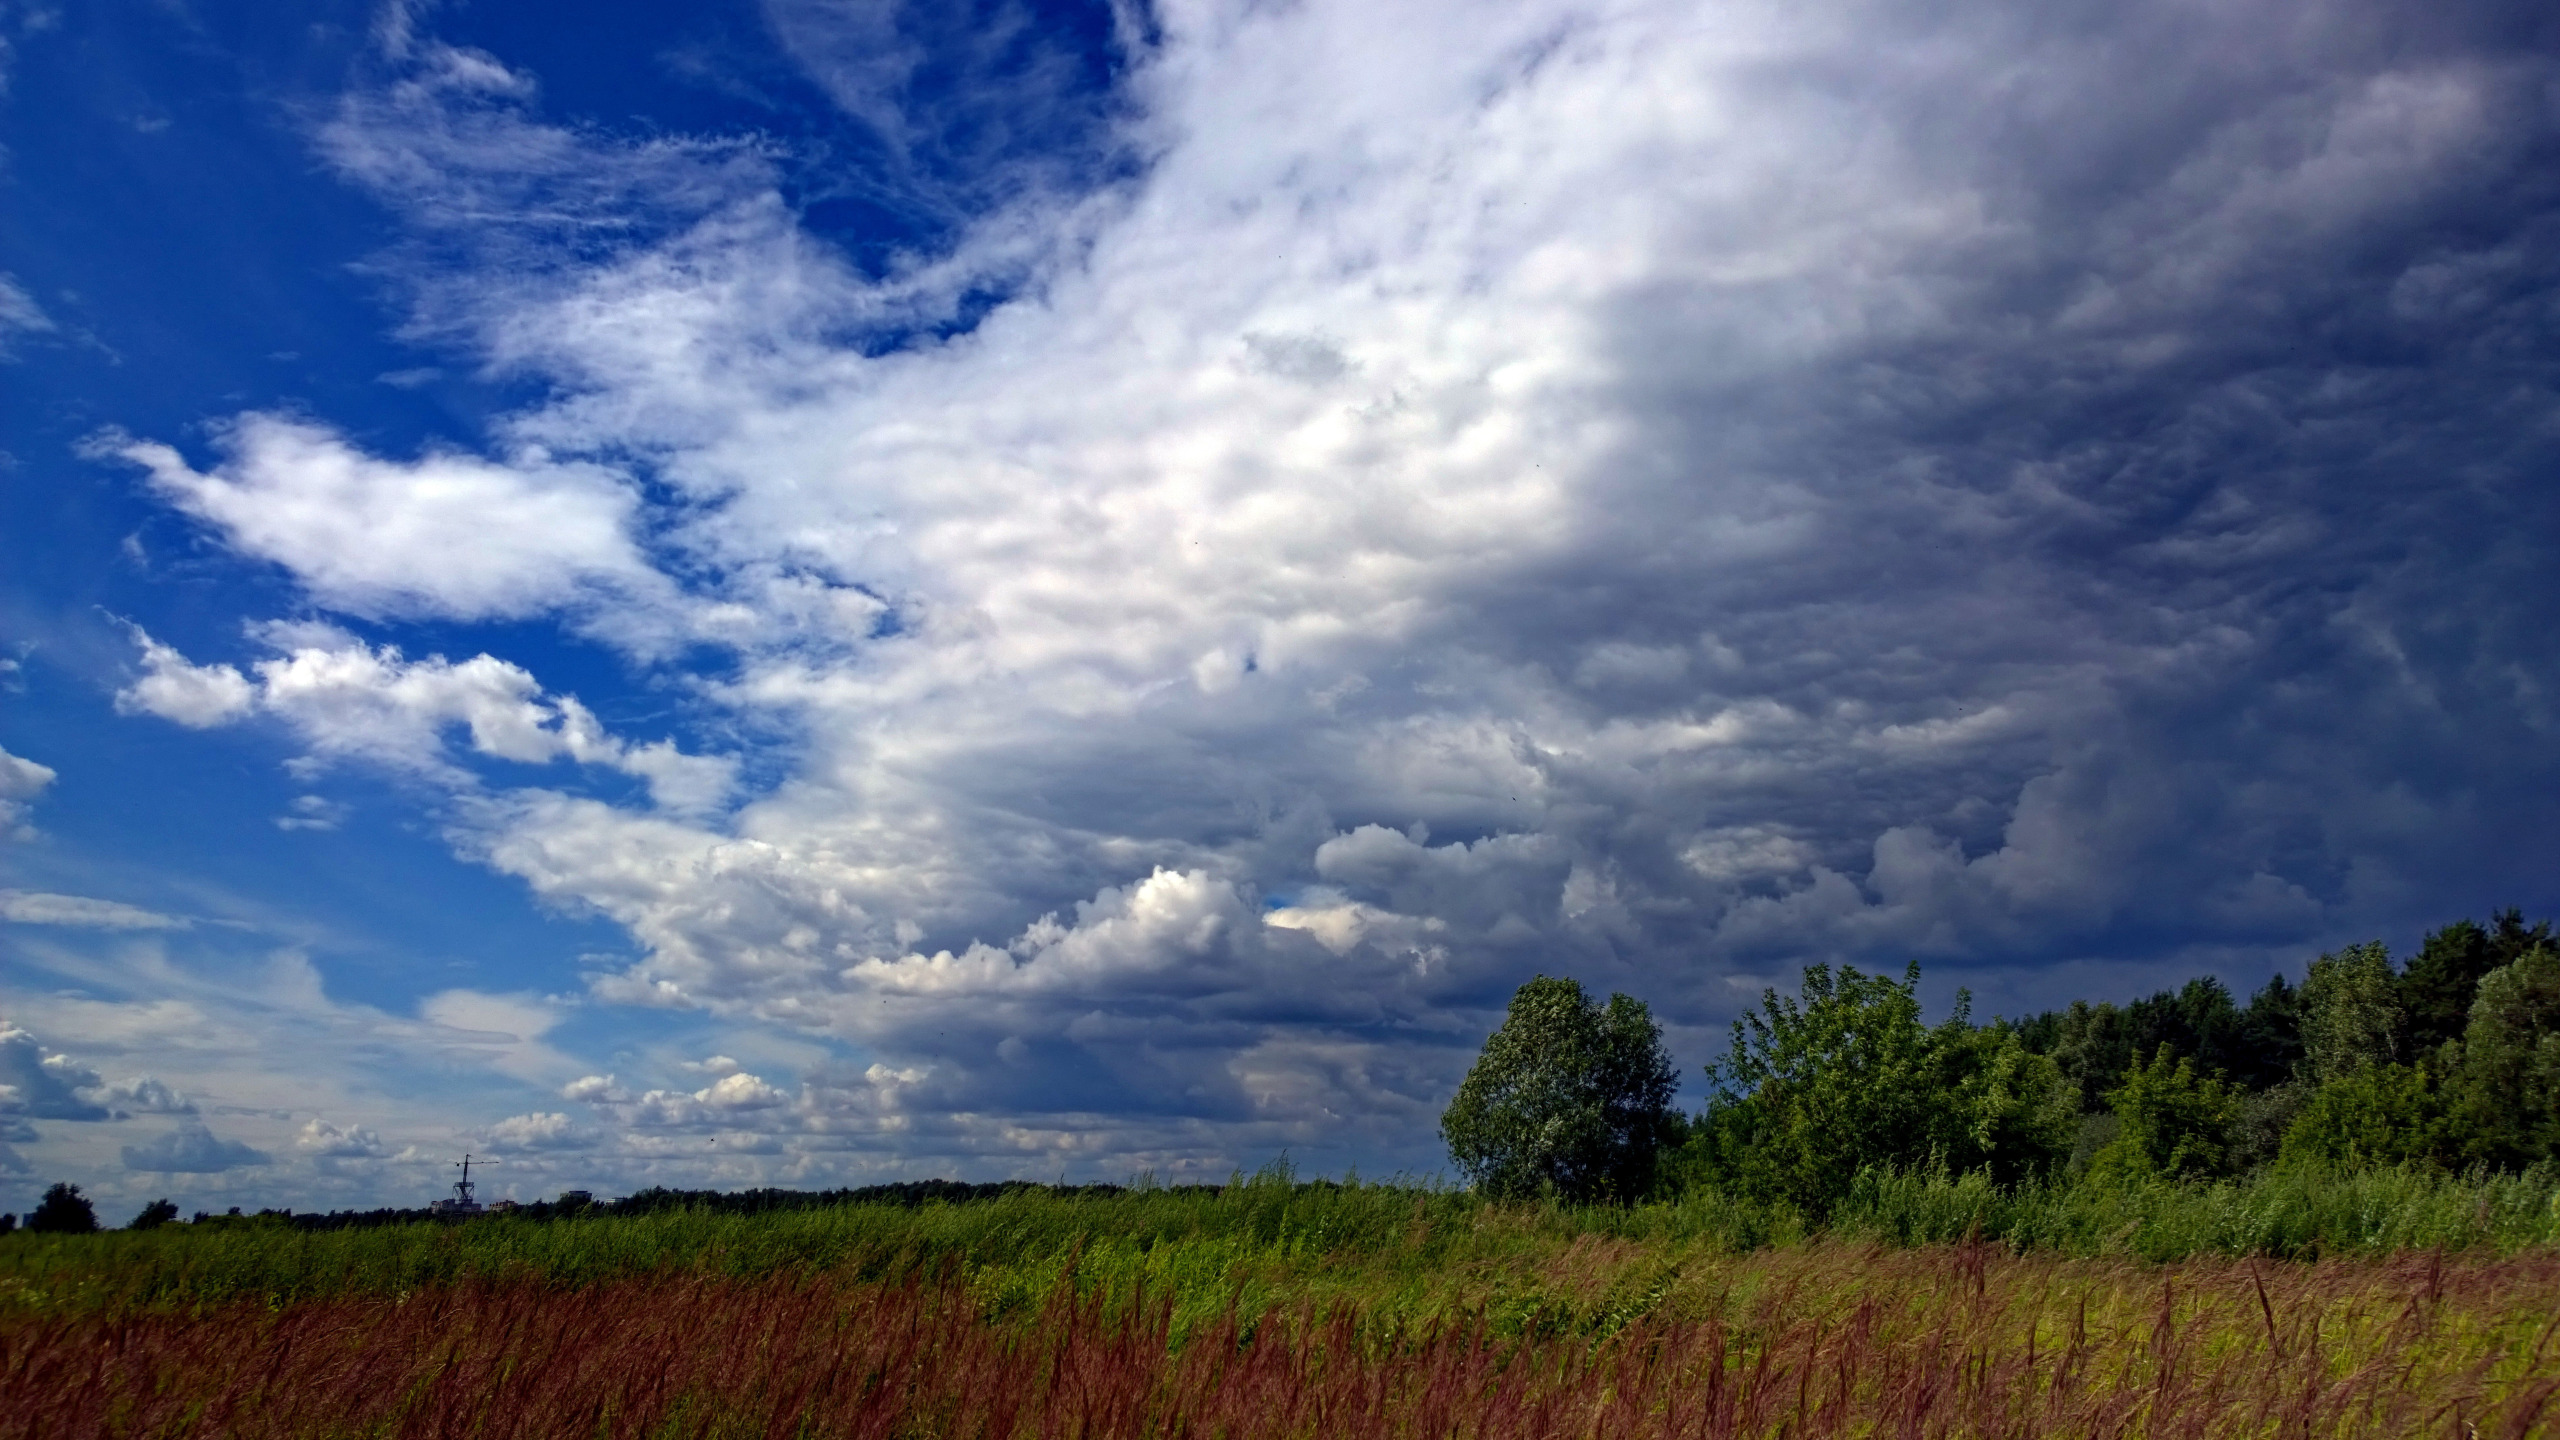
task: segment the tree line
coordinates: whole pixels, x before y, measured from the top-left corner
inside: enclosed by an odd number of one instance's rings
[[[1707,1188],[1825,1216],[1866,1169],[1985,1172],[1998,1183],[2217,1179],[2283,1163],[2520,1170],[2560,1155],[2560,954],[2550,927],[2507,909],[2485,926],[2465,919],[2435,930],[2402,965],[2378,941],[2319,956],[2298,987],[2278,975],[2243,1003],[2211,976],[2122,1005],[2084,1001],[2024,1019],[1974,1023],[1965,994],[1941,1024],[1922,1022],[1916,962],[1899,979],[1826,965],[1807,966],[1795,997],[1770,991],[1734,1025],[1727,1055],[1706,1067],[1707,1103],[1693,1116],[1672,1107],[1677,1075],[1646,1005],[1620,994],[1600,1003],[1572,980],[1540,976],[1520,988],[1441,1121],[1452,1160],[1479,1190],[1499,1198],[1633,1201]]]

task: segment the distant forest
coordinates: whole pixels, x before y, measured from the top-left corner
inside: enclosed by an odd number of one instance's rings
[[[2531,925],[2510,909],[2483,926],[2467,919],[2436,930],[2402,966],[2376,941],[2318,957],[2298,987],[2277,976],[2242,1004],[2213,977],[2124,1004],[2080,1002],[2022,1020],[1973,1024],[1967,1001],[1941,1026],[1920,1024],[1915,964],[1901,980],[1810,966],[1794,999],[1768,992],[1759,1010],[1736,1023],[1731,1054],[1708,1070],[1714,1094],[1695,1120],[1675,1121],[1660,1150],[1655,1192],[1709,1188],[1826,1213],[1864,1170],[1989,1171],[1998,1182],[2122,1183],[2145,1179],[2215,1180],[2290,1162],[2340,1169],[2410,1165],[2452,1172],[2523,1170],[2560,1154],[2560,959],[2548,921]]]

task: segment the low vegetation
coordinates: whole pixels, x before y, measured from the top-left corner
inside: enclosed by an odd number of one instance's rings
[[[2122,1007],[2086,1004],[2019,1022],[1921,1024],[1914,982],[1819,968],[1739,1024],[1702,1114],[1670,1111],[1671,1067],[1643,1005],[1544,977],[1523,988],[1443,1124],[1470,1187],[1297,1180],[1283,1164],[1218,1187],[915,1184],[819,1195],[660,1192],[438,1223],[407,1212],[176,1218],[164,1201],[110,1232],[67,1185],[0,1246],[0,1437],[807,1436],[2512,1436],[2560,1434],[2560,968],[2547,929],[2513,916],[2440,930],[2404,968],[2375,946],[2321,957],[2299,990],[2276,981],[2243,1006],[2209,980]]]
[[[2083,1189],[2003,1190],[1977,1177],[1870,1174],[1810,1239],[1801,1214],[1710,1197],[1629,1207],[1495,1204],[1461,1191],[1296,1181],[1278,1168],[1217,1190],[1013,1191],[985,1200],[723,1212],[695,1205],[636,1214],[304,1230],[277,1218],[72,1236],[17,1236],[0,1249],[0,1436],[1346,1435],[2537,1434],[2552,1428],[2560,1364],[2560,1185],[2535,1177],[2465,1180],[2415,1170],[2281,1174],[2221,1188],[2161,1182],[2093,1211]]]

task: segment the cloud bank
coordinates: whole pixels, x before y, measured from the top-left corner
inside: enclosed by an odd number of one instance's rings
[[[376,457],[322,419],[237,416],[209,470],[148,439],[111,447],[238,554],[284,569],[315,608],[376,621],[548,618],[682,684],[707,718],[772,740],[751,788],[731,759],[608,735],[584,706],[498,654],[420,660],[324,627],[261,625],[256,659],[200,663],[147,639],[123,708],[192,726],[275,723],[318,756],[426,778],[459,853],[628,931],[641,957],[594,976],[594,1004],[680,1008],[827,1047],[790,1083],[590,1078],[486,1134],[524,1153],[603,1147],[669,1174],[817,1176],[858,1164],[1214,1168],[1277,1146],[1430,1165],[1430,1123],[1509,988],[1540,969],[1638,993],[1681,1026],[1706,1026],[1802,960],[1931,961],[2015,1008],[2072,974],[2255,976],[2326,941],[2548,894],[2554,762],[2553,492],[2560,78],[2547,23],[2522,6],[1866,6],[1196,4],[1163,5],[1107,100],[1080,100],[1068,160],[987,152],[1039,184],[912,186],[956,215],[950,244],[866,270],[805,227],[744,141],[623,141],[551,125],[503,58],[417,44],[399,78],[349,96],[322,152],[406,219],[419,325],[545,393],[465,450]],[[891,147],[947,167],[992,89],[936,109],[909,93],[919,31],[813,4],[779,11],[790,53]],[[652,804],[507,769],[563,761],[640,780]],[[615,244],[561,240],[563,217],[613,220]]]

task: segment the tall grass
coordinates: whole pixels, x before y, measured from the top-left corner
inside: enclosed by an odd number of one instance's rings
[[[1671,1203],[1629,1207],[1492,1207],[1462,1192],[1402,1185],[1299,1184],[1277,1171],[1214,1192],[1137,1189],[1109,1197],[1030,1190],[968,1204],[860,1205],[742,1215],[696,1210],[540,1221],[490,1217],[455,1223],[312,1231],[252,1223],[0,1240],[0,1315],[256,1302],[276,1305],[344,1295],[395,1296],[461,1284],[523,1281],[574,1288],[667,1273],[744,1280],[820,1273],[862,1283],[950,1266],[991,1317],[1041,1307],[1071,1254],[1080,1292],[1122,1296],[1140,1289],[1171,1301],[1179,1334],[1235,1304],[1249,1317],[1275,1306],[1346,1303],[1401,1324],[1474,1310],[1531,1324],[1598,1325],[1667,1267],[1807,1238],[1801,1216],[1703,1191]],[[2407,1169],[2342,1174],[2287,1170],[2215,1186],[1996,1187],[1980,1176],[1873,1173],[1862,1177],[1827,1229],[1836,1238],[1905,1245],[1979,1238],[2023,1250],[2162,1261],[2213,1255],[2304,1259],[2438,1248],[2503,1254],[2560,1243],[2560,1173],[2457,1178]],[[1599,1293],[1550,1294],[1533,1280],[1570,1254],[1577,1275],[1607,1274]]]
[[[1227,1309],[1180,1341],[1169,1297],[1146,1291],[1112,1299],[1065,1279],[1036,1312],[992,1321],[953,1265],[884,1282],[775,1274],[756,1280],[700,1272],[562,1288],[524,1279],[467,1283],[403,1297],[347,1295],[276,1308],[243,1300],[182,1311],[21,1315],[0,1334],[0,1440],[182,1440],[186,1437],[888,1437],[1444,1437],[2079,1436],[2521,1436],[2547,1432],[2560,1386],[2549,1347],[2560,1316],[2560,1256],[2417,1256],[2290,1266],[2215,1259],[2169,1266],[2014,1255],[1984,1244],[1893,1251],[1829,1241],[1735,1256],[1681,1278],[1690,1302],[1633,1316],[1608,1334],[1501,1333],[1480,1313],[1408,1325],[1365,1325],[1351,1307],[1304,1304],[1251,1319]],[[1634,1243],[1586,1234],[1570,1248],[1593,1253]]]
[[[2106,1185],[2030,1184],[2004,1190],[1985,1176],[1872,1172],[1861,1175],[1831,1224],[1836,1233],[1905,1245],[1979,1236],[2026,1248],[2082,1255],[2122,1254],[2160,1262],[2205,1255],[2311,1258],[2422,1249],[2511,1251],[2560,1243],[2560,1170],[2545,1166],[2520,1174],[2483,1173],[2460,1178],[2420,1167],[2375,1168],[2344,1172],[2302,1168],[2271,1169],[2243,1180],[2191,1185],[2156,1179]]]

